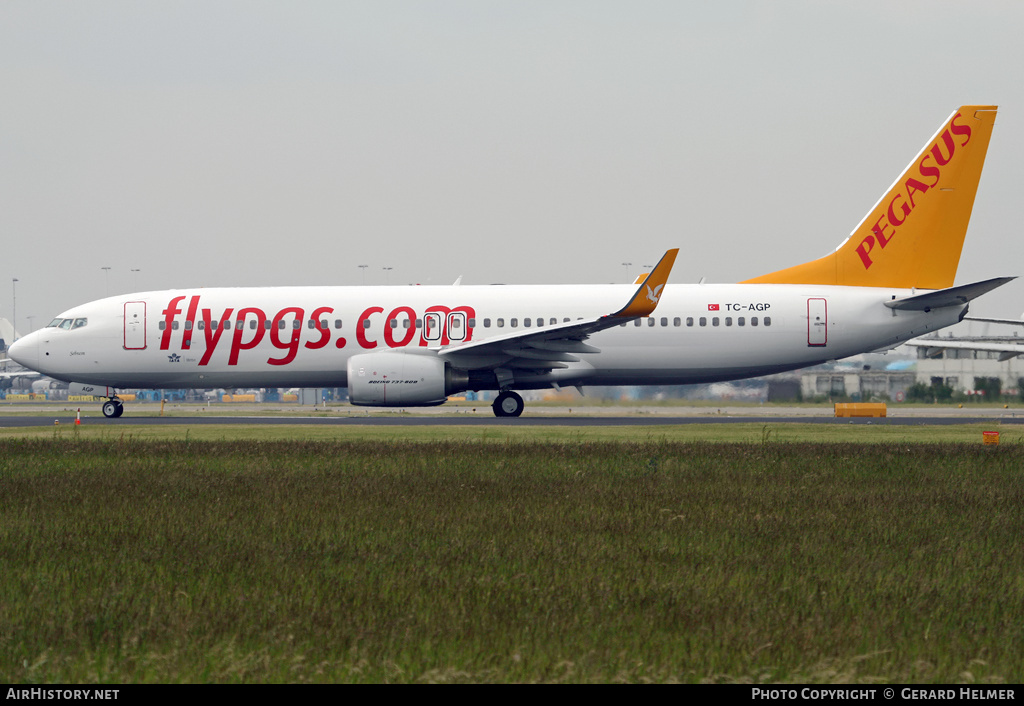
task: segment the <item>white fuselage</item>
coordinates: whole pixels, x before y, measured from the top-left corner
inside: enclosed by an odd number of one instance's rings
[[[636,285],[494,285],[490,286],[448,286],[221,288],[147,292],[106,298],[68,310],[57,319],[76,323],[46,327],[19,340],[10,352],[18,362],[59,380],[123,388],[346,387],[346,362],[352,355],[394,349],[439,349],[508,334],[567,321],[599,317],[617,309],[636,289]],[[966,311],[966,306],[946,307],[929,312],[888,309],[883,302],[913,294],[907,289],[768,284],[676,285],[667,285],[653,315],[595,333],[585,342],[601,352],[584,353],[561,369],[517,373],[511,387],[524,389],[563,385],[606,385],[683,384],[745,378],[794,369],[894,345],[956,323]]]

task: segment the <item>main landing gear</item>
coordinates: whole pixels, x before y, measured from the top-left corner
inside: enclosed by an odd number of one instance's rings
[[[102,406],[102,412],[106,418],[117,418],[121,416],[123,412],[123,403],[118,397],[111,397]]]
[[[522,413],[525,405],[521,396],[514,392],[510,391],[502,391],[495,399],[491,406],[496,417],[519,417]]]

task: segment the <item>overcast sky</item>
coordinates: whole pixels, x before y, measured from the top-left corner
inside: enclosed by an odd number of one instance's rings
[[[632,278],[670,247],[682,248],[671,282],[734,282],[818,257],[841,242],[954,109],[969,102],[1001,106],[956,282],[1024,274],[1022,171],[1024,149],[1024,2],[919,0],[708,2],[495,1],[149,2],[0,0],[0,316],[9,318],[16,276],[18,329],[39,328],[65,308],[110,294],[149,289],[228,285],[449,283],[617,282]],[[1016,282],[975,302],[972,314],[1017,318],[1024,309],[1024,282]]]

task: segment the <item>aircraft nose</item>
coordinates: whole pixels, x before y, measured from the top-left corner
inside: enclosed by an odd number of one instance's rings
[[[11,359],[23,366],[34,370],[38,368],[39,350],[39,346],[37,332],[33,332],[15,341],[8,349],[8,354]]]

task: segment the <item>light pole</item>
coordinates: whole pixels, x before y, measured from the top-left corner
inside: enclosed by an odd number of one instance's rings
[[[358,266],[362,271],[362,284],[365,285],[365,272],[368,265],[364,264],[358,265]]]
[[[12,343],[17,340],[16,325],[16,283],[19,281],[18,278],[12,278]]]
[[[390,267],[384,267],[382,268],[385,272],[386,278],[386,284],[389,284],[389,275],[390,271],[394,268]]]
[[[109,296],[109,270],[112,269],[109,266],[105,267],[100,268],[105,271],[105,296]]]
[[[134,278],[134,288],[137,292],[138,288],[138,284],[137,280],[138,274],[136,274],[140,272],[140,269],[134,268],[136,269],[131,269],[131,272],[135,273]]]
[[[623,262],[622,264],[626,270],[626,278],[628,282],[629,276],[629,269],[632,265],[632,263],[630,262]]]
[[[30,334],[33,330],[33,320],[35,317],[34,315],[30,315],[26,317],[28,321],[29,329]]]

